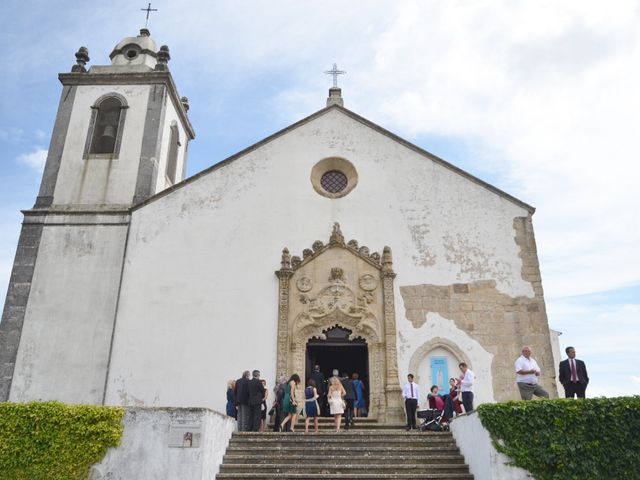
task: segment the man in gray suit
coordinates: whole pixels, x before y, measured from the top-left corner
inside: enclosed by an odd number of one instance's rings
[[[242,377],[236,381],[234,394],[236,401],[238,412],[237,421],[238,427],[238,431],[249,431],[250,424],[249,409],[249,393],[248,389],[250,372],[248,370],[243,372]]]

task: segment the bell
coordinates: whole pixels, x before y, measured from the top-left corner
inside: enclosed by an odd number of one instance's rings
[[[115,128],[111,125],[106,125],[104,130],[98,141],[99,149],[99,153],[113,153],[114,151],[116,138],[115,135]]]

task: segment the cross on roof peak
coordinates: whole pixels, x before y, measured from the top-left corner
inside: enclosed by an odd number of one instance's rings
[[[332,70],[324,71],[326,72],[323,73],[328,74],[333,76],[333,87],[337,89],[337,79],[338,75],[347,73],[346,71],[338,70],[337,64],[335,63],[334,62]]]
[[[147,12],[146,13],[145,25],[145,29],[146,29],[148,25],[148,21],[150,12],[156,12],[159,10],[151,8],[151,3],[148,3],[148,4],[147,8],[142,8],[139,10]]]

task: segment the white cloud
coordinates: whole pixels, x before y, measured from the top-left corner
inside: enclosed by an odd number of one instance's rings
[[[561,353],[569,345],[576,347],[577,356],[586,362],[590,379],[589,387],[587,393],[589,397],[598,396],[637,395],[640,391],[640,380],[636,367],[640,359],[637,346],[640,342],[640,330],[636,327],[640,316],[640,304],[632,304],[610,305],[604,300],[596,302],[592,300],[574,299],[556,299],[546,302],[550,326],[562,332],[560,337]]]
[[[42,130],[38,129],[37,129],[35,133],[36,139],[39,140],[43,140],[47,139],[48,134]]]
[[[24,130],[19,128],[11,127],[9,128],[0,128],[0,140],[4,141],[15,142],[19,142],[23,138],[24,134]]]
[[[614,289],[640,282],[640,222],[636,212],[640,209],[640,166],[636,131],[640,121],[640,29],[640,12],[633,0],[622,0],[614,5],[594,1],[482,2],[406,0],[345,7],[342,2],[306,3],[283,1],[273,4],[252,4],[250,16],[243,2],[219,2],[215,19],[204,16],[192,20],[187,31],[172,40],[186,63],[195,67],[194,75],[211,75],[231,89],[283,71],[294,80],[279,89],[256,83],[266,96],[271,91],[272,100],[265,102],[277,118],[297,119],[323,106],[329,80],[320,73],[335,61],[349,73],[341,81],[346,106],[403,135],[439,135],[470,145],[478,157],[468,160],[483,177],[497,178],[496,185],[538,208],[534,218],[545,289],[550,298]],[[336,15],[319,15],[315,7]]]
[[[38,148],[32,152],[20,155],[17,159],[19,162],[24,164],[33,169],[37,170],[38,172],[42,172],[44,168],[46,162],[47,154],[47,150]]]

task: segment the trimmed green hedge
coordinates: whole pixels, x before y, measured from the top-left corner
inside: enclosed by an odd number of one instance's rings
[[[496,449],[510,457],[515,465],[528,470],[537,480],[576,479],[584,480],[619,479],[640,479],[640,396],[633,397],[603,398],[580,400],[564,399],[508,402],[497,404],[482,404],[477,409],[482,423],[490,433]]]
[[[57,402],[34,402],[25,404],[7,403],[0,403],[0,480],[86,480],[90,466],[102,460],[108,448],[119,444],[123,429],[121,421],[125,410],[120,408],[85,405],[67,405]]]

